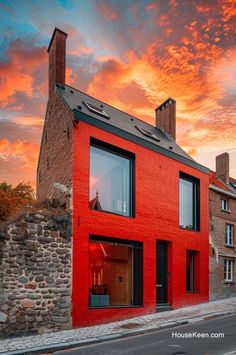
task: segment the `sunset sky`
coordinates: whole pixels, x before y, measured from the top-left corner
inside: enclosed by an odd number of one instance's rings
[[[177,102],[177,141],[196,161],[215,170],[215,156],[226,151],[230,154],[231,176],[236,178],[236,0],[161,0],[157,1],[143,0],[18,0],[0,1],[0,181],[6,181],[14,185],[21,181],[30,182],[34,187],[39,148],[47,99],[48,83],[48,66],[47,48],[55,25],[68,33],[67,44],[67,83],[154,125],[154,110],[164,100],[172,96]]]

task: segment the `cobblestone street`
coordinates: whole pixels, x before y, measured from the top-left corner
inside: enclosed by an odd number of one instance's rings
[[[236,313],[236,297],[224,300],[214,301],[194,306],[154,314],[130,319],[123,321],[109,323],[95,326],[68,330],[40,335],[20,337],[7,339],[0,342],[0,354],[26,354],[40,351],[43,353],[50,349],[59,349],[74,345],[78,346],[93,343],[114,339],[121,337],[149,332],[155,330],[167,328],[186,323],[192,323],[226,314]]]

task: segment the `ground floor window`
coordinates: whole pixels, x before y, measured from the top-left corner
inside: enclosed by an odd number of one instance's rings
[[[228,282],[232,282],[233,280],[233,260],[231,259],[225,259],[224,262],[224,281]]]
[[[191,250],[187,250],[186,255],[186,291],[191,292],[195,292],[199,290],[199,252],[193,251]]]
[[[143,250],[142,243],[126,241],[115,239],[102,238],[92,236],[94,237],[90,237],[89,248],[89,303],[90,307],[126,306],[142,305],[143,299],[143,275]]]

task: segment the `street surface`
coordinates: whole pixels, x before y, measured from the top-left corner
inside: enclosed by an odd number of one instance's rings
[[[232,315],[203,321],[197,323],[184,325],[139,336],[129,337],[119,340],[110,341],[92,345],[77,348],[53,352],[54,355],[121,355],[129,355],[189,355],[236,355],[236,314]],[[190,337],[192,333],[192,338],[179,338],[180,334],[186,337],[186,332]],[[173,333],[176,333],[176,337],[173,337]]]

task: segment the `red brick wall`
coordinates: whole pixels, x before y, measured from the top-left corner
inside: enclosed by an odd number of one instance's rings
[[[55,85],[58,83],[64,85],[65,85],[65,78],[66,56],[66,40],[67,34],[57,29],[55,29],[52,39],[52,42],[50,43],[49,54],[49,96],[53,95],[55,90]]]
[[[229,183],[229,154],[226,152],[221,154],[216,157],[216,173],[217,177],[223,181],[225,183]]]
[[[36,188],[37,198],[40,202],[49,198],[58,200],[62,205],[65,204],[68,210],[70,207],[70,191],[72,184],[72,162],[73,140],[73,131],[72,114],[55,92],[48,102],[44,126],[41,143],[41,148],[39,158],[37,176],[37,183]]]
[[[220,299],[231,296],[235,295],[236,291],[236,283],[225,283],[224,280],[224,259],[228,256],[232,256],[234,258],[234,282],[236,281],[236,247],[229,247],[225,246],[225,225],[226,223],[234,225],[234,246],[236,243],[236,239],[235,235],[236,231],[236,200],[228,197],[216,191],[210,190],[209,197],[210,195],[210,243],[212,250],[210,257],[210,299]],[[229,208],[230,212],[221,211],[221,198],[228,199]],[[218,255],[222,253],[222,256]]]
[[[156,109],[156,126],[162,128],[167,133],[174,139],[176,139],[176,102],[171,99],[170,100]]]
[[[73,304],[73,322],[74,326],[97,323],[130,317],[141,314],[149,313],[155,311],[156,297],[156,240],[165,240],[170,242],[170,254],[169,262],[171,274],[169,289],[169,302],[175,307],[190,305],[208,300],[208,264],[209,260],[208,197],[208,175],[147,149],[84,123],[80,122],[75,128],[74,132],[73,183],[73,286],[72,290]],[[88,309],[88,277],[89,273],[88,264],[89,256],[88,252],[89,234],[113,237],[143,242],[144,266],[144,307],[134,308],[126,308]],[[136,199],[135,208],[135,218],[129,218],[89,209],[89,155],[90,137],[94,137],[127,150],[134,153],[136,169],[135,176]],[[200,178],[201,193],[201,232],[196,232],[179,229],[179,209],[178,204],[179,170]],[[200,291],[196,293],[186,293],[186,249],[200,251]]]

